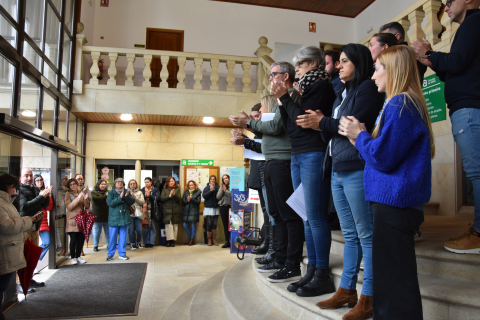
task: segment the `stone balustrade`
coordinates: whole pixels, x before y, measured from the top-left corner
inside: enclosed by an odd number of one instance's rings
[[[250,70],[252,66],[257,66],[257,77],[256,81],[257,87],[256,93],[264,94],[269,86],[268,77],[270,65],[265,65],[273,61],[269,55],[273,49],[267,47],[268,40],[264,37],[259,38],[260,47],[256,50],[255,57],[236,56],[213,54],[137,49],[85,46],[86,40],[84,34],[78,34],[77,37],[75,81],[82,81],[83,75],[84,56],[89,54],[93,63],[89,67],[90,76],[89,85],[102,85],[97,78],[100,74],[98,63],[100,59],[104,59],[109,70],[104,70],[103,75],[108,74],[107,86],[118,86],[116,78],[119,72],[117,65],[120,57],[125,57],[127,62],[125,73],[125,87],[131,87],[136,86],[133,80],[137,72],[133,65],[138,58],[143,58],[143,70],[141,74],[143,81],[140,86],[145,87],[151,87],[152,72],[151,67],[153,59],[159,58],[163,67],[160,73],[160,88],[168,88],[169,69],[165,66],[173,59],[178,62],[178,71],[176,77],[178,81],[175,89],[186,89],[185,84],[186,75],[185,66],[187,61],[192,61],[195,65],[193,90],[203,90],[202,79],[208,75],[202,67],[204,62],[209,62],[211,67],[209,78],[211,83],[209,89],[211,91],[219,91],[219,63],[225,63],[227,70],[225,91],[230,92],[240,91],[234,85],[236,78],[240,78],[241,84],[241,93],[252,93]],[[233,72],[236,65],[240,65],[243,71],[241,77]]]
[[[446,12],[442,14],[446,0],[420,0],[409,8],[390,21],[398,21],[404,27],[406,34],[405,41],[410,42],[416,39],[421,39],[425,38],[431,43],[434,50],[441,51],[447,51],[452,40],[452,36],[458,27],[458,24],[452,24]],[[377,30],[359,42],[367,46],[373,34],[380,32]],[[426,25],[422,26],[426,17]]]

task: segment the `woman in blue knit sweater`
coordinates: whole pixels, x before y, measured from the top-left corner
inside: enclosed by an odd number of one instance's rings
[[[371,202],[374,216],[373,247],[373,319],[407,319],[412,320],[423,319],[421,298],[419,288],[413,234],[424,220],[423,211],[423,204],[429,201],[431,194],[431,160],[434,156],[435,150],[432,130],[428,112],[419,81],[415,53],[411,48],[404,46],[396,46],[382,51],[377,58],[373,79],[378,87],[379,92],[386,92],[389,100],[371,137],[365,129],[365,126],[353,117],[342,117],[339,127],[339,133],[349,138],[359,151],[362,158],[365,162],[365,199]]]

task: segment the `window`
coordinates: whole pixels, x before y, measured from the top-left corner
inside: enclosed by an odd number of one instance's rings
[[[10,116],[11,110],[11,101],[13,90],[13,83],[15,68],[11,63],[1,56],[0,57],[0,91],[5,92],[2,96],[5,96],[5,100],[2,99],[2,103],[0,105],[0,113],[4,113]],[[4,94],[10,92],[9,98],[8,97]]]
[[[35,127],[37,126],[36,122],[36,118],[38,110],[39,96],[39,88],[38,84],[33,81],[28,77],[24,74],[22,74],[21,94],[20,99],[19,119]]]

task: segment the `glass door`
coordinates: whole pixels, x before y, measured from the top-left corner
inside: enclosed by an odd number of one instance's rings
[[[65,232],[66,220],[66,208],[65,204],[66,184],[69,178],[73,178],[74,173],[72,169],[73,164],[72,159],[72,155],[69,153],[58,151],[56,171],[57,197],[56,195],[56,212],[55,217],[56,221],[55,236],[56,265],[59,265],[68,258],[69,248],[68,241],[68,237]]]

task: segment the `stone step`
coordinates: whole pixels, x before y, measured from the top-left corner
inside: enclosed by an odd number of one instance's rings
[[[233,266],[227,273],[224,278],[222,287],[223,295],[227,309],[228,315],[230,320],[248,320],[252,319],[259,320],[263,319],[268,320],[291,320],[295,318],[287,315],[285,310],[281,306],[278,308],[267,299],[257,286],[255,272],[252,268],[252,262],[255,255],[251,256]]]
[[[471,219],[434,216],[425,216],[425,222],[421,227],[423,240],[416,242],[415,247],[416,252],[418,273],[441,278],[463,281],[470,281],[480,284],[480,255],[466,254],[457,254],[447,251],[444,247],[444,242],[450,238],[460,236]],[[343,256],[344,240],[341,231],[332,231],[332,240],[331,253],[336,255]]]
[[[480,290],[478,283],[444,278],[423,274],[419,274],[420,293],[422,297],[423,311],[425,319],[451,320],[462,319],[480,319],[480,300],[478,297]],[[343,258],[337,255],[330,254],[330,262],[332,277],[336,288],[338,288],[343,270]],[[363,281],[363,271],[360,271],[358,278],[357,291],[361,293]],[[309,260],[305,257],[302,263],[302,270],[306,270],[306,264]],[[321,297],[321,300],[325,300],[332,295],[325,295],[325,298]],[[286,294],[290,294],[286,289],[285,285],[285,290]]]
[[[228,271],[228,268],[216,274],[208,280],[204,281],[195,293],[191,301],[189,315],[188,319],[192,320],[215,319],[227,319],[228,315],[225,304],[223,300],[222,284],[225,276]]]
[[[160,320],[184,319],[189,319],[190,306],[195,294],[205,281],[192,287],[179,296],[170,306],[165,312]]]

